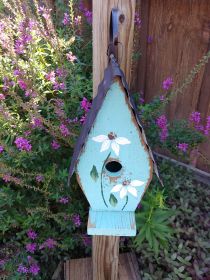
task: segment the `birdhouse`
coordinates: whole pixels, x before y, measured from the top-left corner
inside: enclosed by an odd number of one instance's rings
[[[145,135],[139,120],[138,115],[133,101],[129,93],[125,78],[114,57],[111,57],[108,67],[105,71],[104,79],[99,86],[97,96],[93,99],[92,107],[83,126],[80,136],[76,144],[70,168],[70,178],[75,170],[78,182],[84,193],[90,205],[88,225],[88,234],[95,235],[136,236],[135,210],[142,198],[152,178],[153,168],[155,164],[151,151],[147,143]]]

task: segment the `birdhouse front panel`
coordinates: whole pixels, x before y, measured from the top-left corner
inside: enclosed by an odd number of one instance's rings
[[[92,126],[77,162],[76,170],[78,181],[91,206],[89,219],[88,234],[119,235],[136,235],[134,212],[151,180],[152,176],[153,165],[143,138],[126,94],[120,78],[115,78],[107,94]]]

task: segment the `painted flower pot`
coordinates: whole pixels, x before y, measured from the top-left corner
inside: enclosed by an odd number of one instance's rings
[[[155,164],[151,151],[147,144],[145,135],[136,113],[134,104],[129,94],[127,86],[123,74],[115,60],[111,59],[108,67],[105,72],[105,76],[98,90],[98,94],[94,100],[92,106],[77,143],[73,156],[70,168],[70,178],[75,169],[78,181],[90,205],[88,228],[88,234],[97,235],[132,236],[136,235],[135,211],[140,201],[152,178],[153,167]]]

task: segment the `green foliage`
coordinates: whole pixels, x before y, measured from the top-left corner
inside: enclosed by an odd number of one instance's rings
[[[165,207],[165,198],[163,192],[159,190],[157,191],[147,192],[141,204],[142,207],[140,212],[137,212],[136,217],[137,227],[139,232],[134,241],[135,246],[139,249],[141,248],[141,244],[146,241],[152,250],[157,254],[159,253],[159,246],[166,248],[168,244],[168,240],[172,238],[173,229],[171,229],[169,217],[170,218],[175,215],[174,211],[170,210]]]

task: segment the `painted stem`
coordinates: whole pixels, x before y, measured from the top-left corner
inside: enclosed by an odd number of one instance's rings
[[[111,153],[112,152],[110,152],[104,162],[102,167],[101,174],[101,193],[104,203],[108,209],[108,206],[105,200],[104,193],[103,192],[102,177],[103,171],[106,163]]]
[[[123,211],[126,206],[128,202],[128,194],[126,197],[126,202],[122,209]]]

